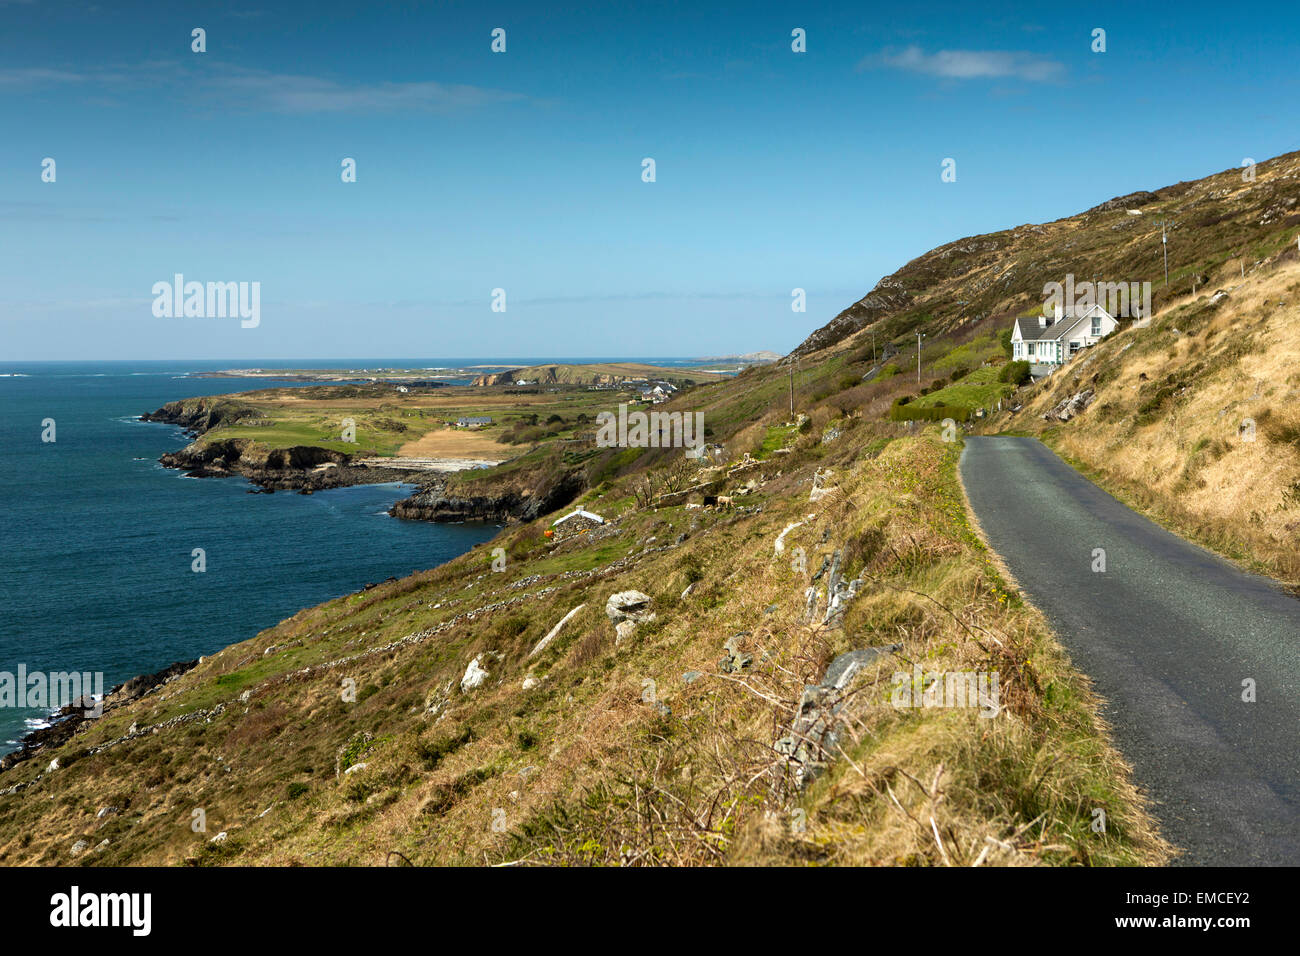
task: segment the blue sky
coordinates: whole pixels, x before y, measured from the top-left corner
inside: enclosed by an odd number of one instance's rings
[[[909,259],[954,238],[1072,214],[1118,194],[1192,178],[1295,149],[1300,13],[1254,3],[1234,11],[1217,4],[890,5],[876,13],[860,4],[620,4],[541,9],[535,4],[106,4],[0,1],[0,360],[81,359],[715,355],[763,349],[785,352]],[[179,272],[191,281],[260,281],[262,305],[257,329],[227,318],[155,318],[151,286]],[[357,160],[357,183],[340,182],[342,158]],[[807,290],[807,313],[790,311],[793,288]],[[207,53],[191,52],[192,28],[205,28]],[[506,53],[490,51],[494,27],[506,29]],[[806,30],[807,53],[791,51],[792,29]],[[941,182],[941,162],[956,159],[957,182]],[[642,158],[655,158],[656,182],[642,182]],[[56,160],[56,182],[41,182],[43,158]],[[1095,27],[1106,29],[1106,53],[1091,52]],[[490,310],[494,288],[506,289],[506,312]]]

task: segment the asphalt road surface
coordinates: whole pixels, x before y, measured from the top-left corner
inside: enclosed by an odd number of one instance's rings
[[[1194,865],[1300,865],[1300,602],[1268,579],[1247,573],[1133,512],[1079,474],[1037,440],[1017,437],[969,437],[959,465],[963,484],[990,546],[999,554],[1029,600],[1044,613],[1079,669],[1093,680],[1121,752],[1134,767],[1137,783],[1150,795],[1165,838],[1184,851],[1176,862]],[[1245,680],[1254,680],[1256,702],[1243,702]],[[1104,550],[1105,571],[1095,570],[1098,549]]]

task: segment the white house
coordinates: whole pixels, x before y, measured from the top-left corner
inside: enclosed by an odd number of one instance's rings
[[[1058,367],[1069,361],[1083,349],[1092,345],[1116,330],[1119,322],[1099,305],[1094,304],[1080,309],[1064,309],[1058,304],[1051,319],[1041,315],[1016,318],[1011,340],[1014,359],[1028,361],[1035,365]]]

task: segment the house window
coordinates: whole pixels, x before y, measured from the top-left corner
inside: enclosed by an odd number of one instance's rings
[[[1091,320],[1091,336],[1101,336],[1101,321],[1100,316],[1093,316]]]

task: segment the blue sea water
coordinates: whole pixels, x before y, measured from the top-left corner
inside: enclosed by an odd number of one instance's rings
[[[497,534],[496,525],[448,525],[393,519],[384,512],[410,489],[394,484],[342,488],[306,496],[294,493],[250,494],[244,479],[191,479],[157,464],[160,454],[183,447],[189,441],[177,427],[139,422],[137,416],[178,398],[269,387],[268,380],[191,378],[196,371],[236,367],[443,367],[459,364],[505,364],[483,360],[356,360],[332,363],[301,359],[293,362],[0,363],[0,672],[103,672],[105,689],[126,679],[242,641],[299,610],[387,578],[439,565]],[[46,710],[0,707],[0,753],[12,749],[20,735],[46,718]],[[55,420],[56,442],[42,443],[42,420]],[[206,552],[206,572],[191,570],[195,547]]]

